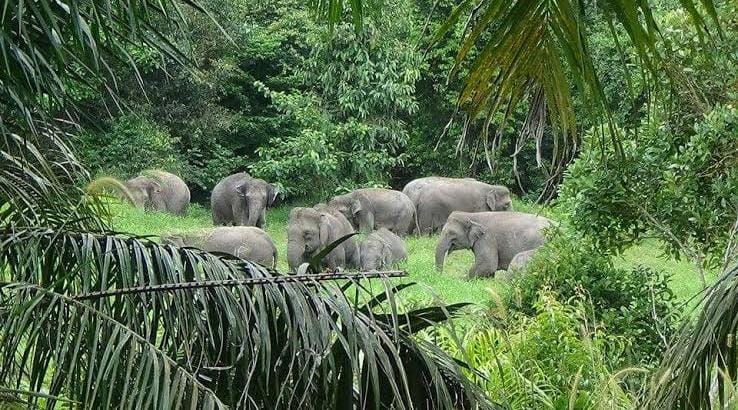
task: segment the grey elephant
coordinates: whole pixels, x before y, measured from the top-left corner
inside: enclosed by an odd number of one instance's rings
[[[237,257],[258,263],[264,266],[275,268],[277,263],[278,255],[277,249],[268,234],[258,227],[239,227],[217,227],[205,231],[190,233],[165,235],[161,236],[162,243],[182,247],[192,247],[211,252],[221,252],[233,255]]]
[[[509,270],[515,269],[521,271],[525,269],[532,259],[537,249],[525,250],[527,251],[520,252],[514,256],[509,265]]]
[[[330,212],[313,208],[295,207],[290,213],[287,229],[288,238],[287,249],[287,259],[291,270],[295,270],[302,264],[306,262],[331,243],[352,232],[336,217]],[[321,267],[333,270],[339,267],[346,267],[351,261],[351,254],[347,264],[347,246],[345,241],[331,251],[323,260]]]
[[[313,206],[313,209],[319,212],[328,213],[335,218],[339,225],[340,237],[355,232],[353,226],[343,214],[335,208],[325,203],[320,203]],[[343,246],[345,255],[345,263],[347,267],[359,267],[360,261],[359,245],[354,237],[351,237],[343,242]]]
[[[329,205],[340,211],[352,224],[355,229],[364,232],[369,232],[381,228],[385,228],[401,236],[409,233],[415,224],[415,208],[411,200],[401,192],[393,190],[380,188],[358,189],[347,194],[336,196],[329,201]]]
[[[493,185],[470,179],[450,181],[438,181],[428,185],[419,193],[416,205],[416,209],[420,233],[429,234],[438,230],[445,224],[448,217],[453,211],[474,212],[499,211],[512,211],[512,201],[508,188],[498,185]]]
[[[397,235],[385,228],[380,228],[367,236],[360,244],[360,269],[367,271],[382,269],[393,265],[403,260],[407,259],[407,253],[403,240]]]
[[[265,223],[266,209],[274,204],[278,191],[275,186],[261,179],[252,177],[244,172],[240,172],[229,176],[221,180],[214,188],[211,195],[211,206],[214,225],[235,225],[264,227]]]
[[[160,170],[143,171],[139,176],[128,180],[124,183],[125,188],[127,189],[135,206],[144,209],[171,213],[177,215],[185,215],[190,202],[190,190],[181,178],[171,173]]]
[[[508,269],[510,263],[514,256],[521,252],[537,248],[543,244],[545,240],[543,230],[553,223],[549,219],[531,214],[515,212],[483,212],[473,213],[456,211],[451,214],[443,228],[436,249],[435,259],[437,270],[443,270],[445,256],[456,250],[463,249],[471,249],[475,256],[475,262],[469,271],[469,277],[488,277],[493,276],[498,269]]]
[[[477,181],[471,178],[456,178],[436,176],[430,176],[414,179],[406,184],[402,191],[409,198],[410,198],[414,205],[417,205],[417,201],[420,194],[425,187],[433,185],[438,182],[457,182],[466,180],[467,181]]]

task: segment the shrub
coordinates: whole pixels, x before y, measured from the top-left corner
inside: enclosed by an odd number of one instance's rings
[[[608,334],[618,336],[623,345],[617,348],[612,347],[608,355],[614,366],[631,365],[651,365],[659,359],[676,327],[677,313],[674,296],[668,285],[669,275],[644,267],[638,267],[627,269],[614,267],[609,256],[598,252],[591,241],[562,233],[539,250],[529,265],[526,274],[514,280],[510,307],[527,315],[535,315],[537,311],[536,304],[541,288],[550,289],[560,295],[561,300],[568,300],[584,293],[591,302],[594,317],[601,322]]]
[[[564,303],[560,302],[563,298],[550,291],[538,293],[532,316],[516,314],[506,320],[504,327],[492,326],[490,320],[482,320],[476,315],[470,319],[475,324],[458,337],[445,328],[433,330],[430,335],[442,348],[458,358],[466,360],[475,370],[468,375],[477,383],[481,385],[494,401],[507,404],[512,408],[530,409],[539,408],[632,408],[631,399],[621,386],[618,378],[627,374],[614,375],[610,370],[606,358],[607,345],[613,340],[605,336],[603,329],[593,326],[595,322],[591,316],[592,307],[583,295],[578,295]]]
[[[142,170],[158,168],[176,172],[180,171],[181,162],[175,149],[175,141],[166,130],[159,127],[153,122],[144,117],[133,115],[124,115],[113,120],[108,130],[102,132],[89,130],[81,134],[79,147],[80,155],[84,163],[94,170],[122,177],[129,177],[135,175]]]
[[[620,251],[648,235],[658,237],[666,246],[666,252],[677,258],[686,254],[699,269],[717,268],[722,262],[738,212],[736,197],[738,190],[738,169],[736,165],[738,122],[738,111],[733,106],[717,107],[694,125],[691,133],[682,134],[661,123],[651,124],[640,137],[624,140],[622,156],[611,146],[591,137],[578,160],[569,167],[567,177],[561,189],[561,203],[570,211],[572,226],[579,232],[591,237],[599,249],[605,251]]]

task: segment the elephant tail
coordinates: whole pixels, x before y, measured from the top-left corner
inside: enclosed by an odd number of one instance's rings
[[[98,196],[106,192],[111,192],[120,198],[129,202],[133,205],[136,205],[132,194],[123,182],[113,177],[101,177],[91,181],[85,189],[87,194],[93,196]]]
[[[416,206],[413,206],[413,219],[416,236],[421,234],[418,219],[418,210]]]
[[[277,268],[278,256],[278,252],[276,247],[277,246],[273,247],[273,261],[272,268],[276,270]]]

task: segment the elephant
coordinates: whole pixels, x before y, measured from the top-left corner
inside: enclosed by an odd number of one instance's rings
[[[201,232],[165,235],[161,236],[161,243],[181,247],[192,247],[211,252],[221,252],[230,254],[243,259],[255,262],[268,267],[276,268],[278,253],[273,242],[266,232],[256,227],[248,227],[239,226],[235,227],[217,227]]]
[[[545,240],[543,230],[554,223],[550,220],[537,215],[517,212],[481,212],[475,213],[454,211],[449,217],[443,228],[436,248],[435,259],[437,269],[442,272],[445,256],[455,250],[464,249],[471,249],[475,256],[475,262],[469,271],[469,278],[494,276],[498,269],[508,269],[510,263],[514,256],[521,252],[537,248],[543,244]]]
[[[340,237],[354,232],[353,226],[343,214],[335,208],[323,203],[319,203],[312,207],[319,212],[325,212],[331,214],[339,223]],[[345,254],[345,262],[347,266],[354,267],[359,267],[360,261],[359,245],[357,243],[355,237],[351,237],[346,240],[343,243]]]
[[[341,212],[352,224],[354,228],[367,233],[380,228],[385,228],[401,236],[408,234],[415,223],[415,208],[411,200],[401,192],[393,190],[380,188],[366,188],[356,190],[344,195],[335,196],[329,201],[329,205]]]
[[[124,184],[129,193],[134,205],[139,208],[171,213],[177,215],[185,215],[190,202],[190,190],[181,178],[171,173],[161,170],[143,171],[138,177],[127,180]]]
[[[407,183],[402,191],[417,207],[417,201],[420,194],[425,187],[430,186],[438,182],[447,182],[470,181],[477,181],[471,178],[457,178],[434,176],[429,176],[415,179]]]
[[[360,244],[360,269],[364,271],[378,270],[395,264],[403,260],[407,259],[407,253],[403,240],[398,236],[386,228],[380,228],[367,236]]]
[[[474,180],[464,179],[452,181],[437,181],[428,185],[419,193],[416,208],[419,229],[421,233],[433,233],[442,227],[451,213],[455,211],[472,212],[501,211],[512,211],[512,202],[509,189],[499,185],[492,185]]]
[[[214,188],[211,195],[211,206],[214,225],[234,225],[264,227],[265,221],[266,209],[274,204],[278,191],[275,186],[261,179],[251,177],[246,172],[241,172],[229,176],[221,180]]]
[[[343,223],[330,212],[313,208],[296,207],[291,210],[287,230],[288,237],[287,250],[288,263],[291,270],[296,270],[301,264],[306,262],[331,243],[348,234],[353,233],[353,230],[348,231]],[[322,261],[322,267],[332,270],[347,266],[347,246],[345,241],[331,251]]]
[[[521,271],[525,269],[525,267],[529,264],[535,253],[538,249],[532,249],[530,250],[522,251],[515,255],[511,261],[508,269],[512,270],[513,269]]]

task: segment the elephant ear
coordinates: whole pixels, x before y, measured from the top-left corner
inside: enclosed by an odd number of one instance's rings
[[[270,207],[275,203],[277,196],[279,192],[277,187],[271,184],[267,184],[266,186],[267,200],[267,206]]]
[[[473,221],[469,220],[469,239],[471,244],[474,244],[478,240],[485,234],[485,230],[483,226]]]
[[[392,249],[391,245],[387,242],[383,241],[382,252],[382,266],[385,267],[390,266],[392,262]]]
[[[321,244],[326,244],[330,243],[335,239],[331,237],[330,230],[330,221],[327,214],[321,212],[319,219],[319,238]]]
[[[363,209],[364,211],[363,201],[364,203],[363,197],[357,194],[353,199],[351,205],[351,212],[354,217],[356,217]]]
[[[490,211],[495,211],[497,207],[498,198],[497,197],[498,193],[497,189],[492,189],[487,193],[486,198],[486,202],[488,207]]]

